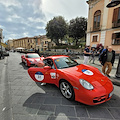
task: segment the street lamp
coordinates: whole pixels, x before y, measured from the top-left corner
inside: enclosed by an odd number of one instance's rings
[[[113,0],[105,7],[109,8],[114,7],[120,4],[120,0]],[[120,78],[120,53],[119,55],[119,59],[117,68],[116,75],[114,75],[118,78]]]
[[[120,0],[113,0],[105,7],[107,7],[109,8],[114,7],[120,4]]]

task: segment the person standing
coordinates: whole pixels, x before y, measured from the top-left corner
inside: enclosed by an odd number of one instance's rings
[[[110,75],[109,75],[112,69],[113,63],[114,65],[115,57],[115,51],[111,48],[113,47],[109,46],[108,49],[104,50],[100,55],[100,56],[99,60],[102,65],[103,65],[102,68],[102,72],[108,77],[110,77]],[[108,68],[106,71],[107,66]]]
[[[83,64],[87,64],[89,59],[90,54],[91,56],[90,49],[92,47],[88,46],[87,46],[84,51],[84,60]]]
[[[95,48],[92,48],[91,52],[91,56],[89,62],[94,61],[92,63],[94,64],[96,52]]]

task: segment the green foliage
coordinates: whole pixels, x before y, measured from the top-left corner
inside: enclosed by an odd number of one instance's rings
[[[46,30],[47,34],[46,34],[48,38],[49,38],[54,41],[58,46],[59,44],[59,39],[61,39],[62,40],[67,33],[67,30],[68,26],[66,22],[62,16],[57,16],[59,17],[55,17],[47,23]]]
[[[79,39],[85,36],[85,33],[87,29],[87,19],[83,17],[78,18],[80,17],[78,17],[75,19],[70,20],[69,27],[68,31],[69,37],[73,37],[76,43],[77,46],[78,39]]]
[[[81,47],[79,46],[82,46],[83,48],[84,44],[79,44],[81,45],[65,45],[55,46],[51,48],[54,49],[67,49],[65,48],[74,49],[80,49]]]

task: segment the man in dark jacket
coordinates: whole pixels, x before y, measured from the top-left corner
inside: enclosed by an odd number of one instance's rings
[[[109,46],[108,49],[107,49],[101,53],[99,60],[103,66],[102,67],[102,71],[106,76],[110,77],[110,75],[109,75],[112,69],[113,63],[114,65],[115,57],[115,51],[111,48],[113,47]],[[108,67],[107,71],[106,72],[106,67]]]

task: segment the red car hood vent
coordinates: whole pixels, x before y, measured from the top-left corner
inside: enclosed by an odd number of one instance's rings
[[[83,79],[87,81],[95,86],[102,86],[106,84],[108,80],[108,78],[101,74],[99,70],[97,68],[87,65],[82,64],[77,66],[64,69],[61,70],[69,75],[71,75],[77,77],[79,79]]]

